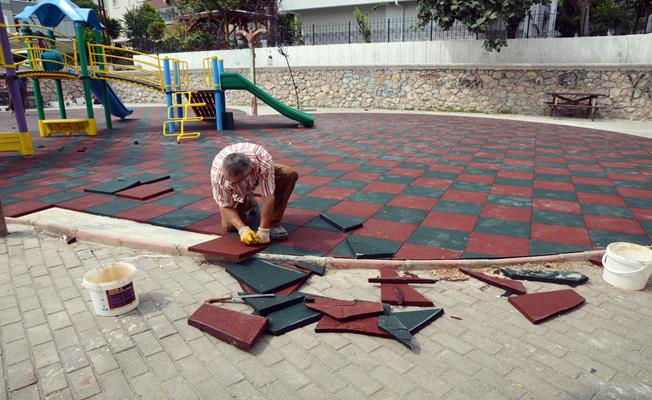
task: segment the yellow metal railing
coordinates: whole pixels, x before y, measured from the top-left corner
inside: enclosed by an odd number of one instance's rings
[[[76,39],[63,33],[43,26],[26,24],[8,25],[6,27],[14,27],[18,33],[8,33],[15,65],[23,72],[53,73],[68,73],[77,75],[79,71],[76,43]],[[54,37],[47,36],[50,32]]]
[[[147,86],[163,90],[164,84],[160,56],[148,54],[129,49],[113,47],[101,44],[88,44],[89,61],[90,67],[94,75],[98,78],[123,80],[130,81],[134,83],[141,83]],[[134,56],[139,56],[135,60]]]
[[[165,85],[166,90],[168,87],[174,91],[179,91],[188,88],[190,82],[188,62],[172,58],[168,58],[170,64],[171,76],[171,85]],[[178,72],[178,83],[176,83],[176,75]],[[174,64],[176,64],[176,70],[176,74]]]
[[[201,136],[201,132],[197,131],[193,132],[185,132],[185,122],[198,122],[203,120],[203,118],[199,116],[188,116],[191,107],[202,106],[206,106],[206,103],[193,103],[192,97],[193,92],[189,91],[187,92],[178,92],[183,97],[187,97],[187,102],[177,103],[173,101],[172,106],[169,106],[167,114],[168,120],[163,123],[163,136],[175,136],[178,143],[179,142],[184,139],[197,138]],[[170,124],[178,125],[178,131],[170,132]],[[182,110],[182,117],[175,117],[175,111],[180,109]],[[173,96],[174,99],[177,96]]]
[[[221,59],[215,55],[214,57],[210,57],[203,59],[202,66],[202,74],[204,82],[208,87],[218,91],[220,86],[213,83],[213,65],[212,61],[215,60],[220,61]]]

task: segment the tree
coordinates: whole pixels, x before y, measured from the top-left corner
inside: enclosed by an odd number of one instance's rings
[[[590,26],[589,24],[590,20],[590,16],[591,0],[573,0],[575,4],[579,11],[580,17],[580,23],[579,36],[589,36],[590,30]]]
[[[165,26],[164,22],[153,7],[147,3],[142,3],[140,6],[130,9],[124,14],[123,18],[125,26],[125,34],[131,42],[134,49],[141,51],[150,49],[154,41],[162,37]],[[153,24],[154,26],[150,29]]]
[[[369,24],[368,18],[368,14],[366,13],[363,14],[358,7],[355,7],[353,14],[357,24],[357,28],[363,39],[365,43],[371,43],[371,35],[372,33]]]
[[[456,22],[463,23],[471,33],[485,37],[484,47],[489,51],[498,50],[507,45],[506,38],[514,38],[519,26],[533,4],[545,4],[548,0],[472,0],[468,1],[460,0],[418,0],[418,12],[419,28],[425,28],[432,21],[436,22],[439,27],[445,30],[451,29]],[[495,27],[501,23],[505,23],[505,30],[499,32]]]
[[[116,39],[120,36],[122,29],[122,25],[120,21],[116,19],[112,18],[108,18],[104,23],[104,24],[106,28],[105,30],[111,39]]]

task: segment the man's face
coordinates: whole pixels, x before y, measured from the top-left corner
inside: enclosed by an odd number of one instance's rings
[[[225,170],[224,175],[225,179],[230,182],[234,184],[236,184],[240,182],[246,178],[246,174],[245,173],[241,173],[237,175],[231,175],[227,172]]]

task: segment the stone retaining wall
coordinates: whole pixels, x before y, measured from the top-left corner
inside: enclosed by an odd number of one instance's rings
[[[641,120],[652,119],[652,67],[525,67],[423,67],[327,67],[294,68],[294,78],[298,88],[301,107],[368,108],[408,110],[455,111],[541,115],[548,112],[542,103],[548,99],[547,92],[593,92],[609,94],[609,98],[600,98],[599,104],[608,107],[600,112],[603,117]],[[291,105],[297,104],[289,72],[283,68],[262,68],[257,71],[257,83],[274,96]],[[112,82],[113,87],[125,103],[164,103],[163,94],[137,86]],[[243,91],[228,91],[227,103],[243,105],[250,103],[250,95]],[[65,81],[66,96],[82,97],[80,81]],[[46,101],[55,100],[53,82],[43,83]],[[201,72],[192,72],[191,81],[193,88],[203,88]],[[246,76],[249,70],[236,70]]]

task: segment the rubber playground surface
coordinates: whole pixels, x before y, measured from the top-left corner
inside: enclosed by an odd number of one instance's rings
[[[180,144],[161,134],[164,108],[138,108],[127,121],[114,121],[114,131],[104,130],[98,109],[98,136],[40,138],[33,135],[36,155],[30,159],[11,153],[0,154],[0,196],[8,217],[22,210],[54,206],[196,232],[222,234],[217,206],[212,198],[209,174],[211,162],[216,153],[227,144],[246,141],[262,144],[278,162],[292,166],[301,174],[283,222],[290,233],[289,240],[272,245],[266,252],[350,257],[354,255],[345,240],[348,235],[358,236],[373,245],[396,251],[395,258],[416,259],[507,257],[563,253],[601,248],[616,240],[647,244],[652,243],[652,140],[622,134],[579,128],[526,122],[450,116],[399,114],[316,114],[314,129],[297,128],[296,123],[281,116],[251,117],[236,113],[236,131],[215,132],[213,124],[199,123],[203,137]],[[171,178],[160,183],[174,187],[174,192],[142,202],[109,195],[86,193],[84,189],[104,182],[144,173],[169,174]],[[320,211],[349,216],[364,222],[363,228],[344,234],[319,219]],[[0,112],[0,124],[14,126],[11,114]],[[34,133],[35,117],[32,111],[27,119]],[[84,110],[72,110],[72,118]]]

